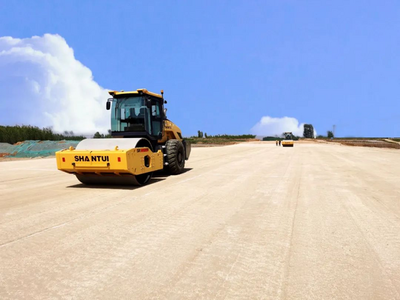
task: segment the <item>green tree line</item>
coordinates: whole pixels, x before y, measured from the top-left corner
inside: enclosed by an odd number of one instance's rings
[[[20,126],[0,126],[0,142],[8,143],[12,144],[23,141],[28,140],[51,140],[55,141],[60,140],[82,140],[86,138],[83,136],[75,136],[72,131],[68,132],[67,131],[62,134],[54,133],[51,128],[43,128],[41,129],[35,126],[25,125]]]
[[[253,139],[257,136],[249,134],[235,135],[220,134],[216,135],[209,135],[206,133],[204,133],[204,135],[202,131],[198,131],[198,135],[190,138],[212,138],[231,139]]]
[[[101,134],[98,132],[95,133],[93,137],[94,138],[112,138],[111,131],[112,130],[108,130],[108,134]]]

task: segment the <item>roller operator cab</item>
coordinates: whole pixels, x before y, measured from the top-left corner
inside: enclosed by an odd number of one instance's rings
[[[138,90],[133,92],[119,92],[113,91],[109,92],[113,98],[108,99],[106,107],[109,111],[111,107],[111,133],[113,137],[127,138],[136,137],[145,137],[155,146],[158,140],[162,140],[163,135],[164,123],[166,119],[164,108],[164,100],[162,95],[151,93],[146,90]]]
[[[106,109],[111,111],[111,131],[112,139],[86,139],[79,143],[75,149],[62,150],[56,153],[58,169],[62,171],[76,175],[79,180],[86,184],[109,184],[128,184],[143,185],[149,181],[153,172],[163,169],[171,174],[178,174],[184,171],[185,162],[189,157],[192,145],[183,139],[180,128],[167,119],[163,91],[159,94],[150,92],[145,89],[139,89],[135,91],[125,92],[109,91],[109,95],[113,96],[106,101]]]

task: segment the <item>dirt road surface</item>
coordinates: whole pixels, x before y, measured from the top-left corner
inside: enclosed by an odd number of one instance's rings
[[[185,173],[178,176],[158,177],[148,186],[137,188],[109,187],[87,187],[79,184],[75,177],[56,171],[55,158],[4,162],[0,162],[0,299],[400,299],[400,150],[353,147],[324,144],[296,144],[294,148],[280,148],[273,144],[247,143],[224,147],[194,148]]]

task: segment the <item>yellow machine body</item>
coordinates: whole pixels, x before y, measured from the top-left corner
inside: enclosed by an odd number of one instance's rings
[[[180,128],[170,120],[164,120],[164,130],[163,134],[162,139],[157,142],[161,144],[162,144],[166,142],[167,140],[172,139],[182,140],[182,136]]]
[[[78,174],[94,174],[102,176],[113,175],[121,176],[130,175],[138,175],[163,169],[163,154],[161,150],[157,152],[153,152],[147,147],[119,150],[117,147],[113,150],[97,150],[93,151],[87,150],[75,150],[72,146],[68,149],[56,152],[57,166],[59,170],[69,173]]]
[[[282,142],[281,142],[283,147],[293,147],[294,145],[294,141],[292,140],[282,140]]]

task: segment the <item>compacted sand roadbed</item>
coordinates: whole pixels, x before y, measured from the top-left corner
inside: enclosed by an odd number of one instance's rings
[[[87,187],[79,183],[75,177],[56,171],[55,158],[0,162],[0,299],[299,299],[400,299],[400,150],[351,147],[325,144],[297,143],[294,148],[276,147],[274,143],[247,143],[227,147],[194,148],[185,173],[178,176],[157,177],[146,187]]]

